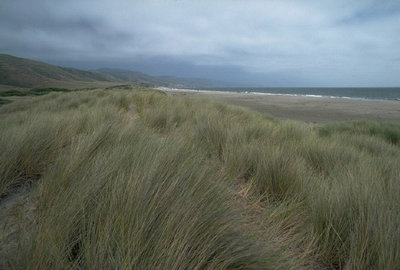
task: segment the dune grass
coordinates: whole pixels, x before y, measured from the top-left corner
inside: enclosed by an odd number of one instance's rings
[[[335,123],[326,125],[319,130],[319,134],[323,136],[328,136],[339,133],[352,134],[358,135],[365,134],[372,137],[380,137],[390,143],[400,145],[400,125],[396,124],[397,123],[383,122],[356,121],[358,122],[338,123],[340,124]]]
[[[299,269],[322,268],[367,269],[396,269],[400,267],[400,151],[398,142],[400,127],[398,123],[359,122],[328,125],[315,129],[297,122],[281,121],[243,109],[200,98],[170,97],[161,92],[146,89],[56,93],[0,106],[0,193],[3,201],[22,184],[36,183],[32,191],[37,195],[38,207],[34,225],[21,229],[12,249],[3,254],[2,264],[11,268],[58,269]]]

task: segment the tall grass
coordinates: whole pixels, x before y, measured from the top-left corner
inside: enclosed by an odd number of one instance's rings
[[[355,122],[341,123],[335,124],[337,123],[326,125],[319,130],[319,134],[323,136],[329,136],[332,134],[342,133],[349,134],[354,134],[358,135],[365,134],[374,137],[379,137],[393,144],[400,144],[400,127],[398,123],[382,122],[360,121]]]
[[[337,124],[316,128],[293,122],[281,122],[265,116],[205,99],[173,97],[154,91],[137,89],[126,91],[99,91],[50,94],[5,105],[0,108],[0,192],[5,199],[25,182],[35,182],[39,202],[35,225],[29,227],[2,264],[14,268],[57,269],[64,268],[91,269],[271,269],[328,268],[361,269],[395,269],[400,267],[400,178],[399,124],[366,122]]]
[[[397,224],[400,220],[398,216],[400,206],[397,199],[386,200],[395,196],[399,189],[400,163],[400,152],[396,139],[400,132],[398,123],[384,123],[364,122],[333,124],[314,129],[292,122],[277,122],[249,112],[201,100],[192,100],[190,110],[177,122],[173,121],[175,111],[185,111],[187,99],[175,99],[159,96],[157,101],[149,97],[148,110],[140,112],[146,123],[154,123],[150,127],[158,131],[160,126],[151,121],[160,115],[157,110],[163,106],[170,109],[164,109],[165,122],[170,126],[179,125],[177,130],[172,131],[175,135],[188,137],[194,147],[205,150],[211,159],[220,164],[235,182],[249,187],[247,194],[249,201],[260,201],[259,205],[269,214],[266,218],[273,219],[273,223],[282,225],[285,230],[290,230],[303,246],[304,252],[313,246],[314,259],[334,268],[367,268],[392,269],[400,266],[400,252],[396,243],[400,243]],[[386,224],[383,220],[393,220]],[[381,206],[384,210],[378,211]]]

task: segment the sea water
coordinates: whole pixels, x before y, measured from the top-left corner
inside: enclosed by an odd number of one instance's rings
[[[269,95],[304,96],[326,98],[338,98],[361,99],[386,100],[396,100],[400,101],[400,87],[380,88],[313,88],[315,87],[307,88],[299,88],[293,87],[295,88],[215,88],[201,89],[204,90],[227,91],[232,92],[238,92],[258,94]]]

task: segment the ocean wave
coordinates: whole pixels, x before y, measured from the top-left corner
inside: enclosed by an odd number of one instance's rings
[[[368,101],[369,100],[396,101],[400,101],[400,98],[377,98],[357,97],[340,96],[326,95],[306,94],[292,94],[284,93],[264,92],[256,92],[250,91],[252,92],[246,91],[242,91],[244,92],[240,92],[240,93],[256,95],[278,96],[301,97],[322,98],[337,99],[341,99],[360,100],[364,100]]]

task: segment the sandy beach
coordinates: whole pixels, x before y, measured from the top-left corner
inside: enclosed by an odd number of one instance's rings
[[[400,102],[387,100],[367,100],[336,98],[324,98],[318,97],[296,96],[269,95],[250,93],[242,93],[215,91],[207,91],[187,90],[160,88],[164,91],[172,95],[185,95],[202,96],[219,100],[235,105],[246,107],[259,112],[268,114],[280,119],[286,119],[297,120],[315,124],[340,121],[363,120],[394,121],[400,121]]]

